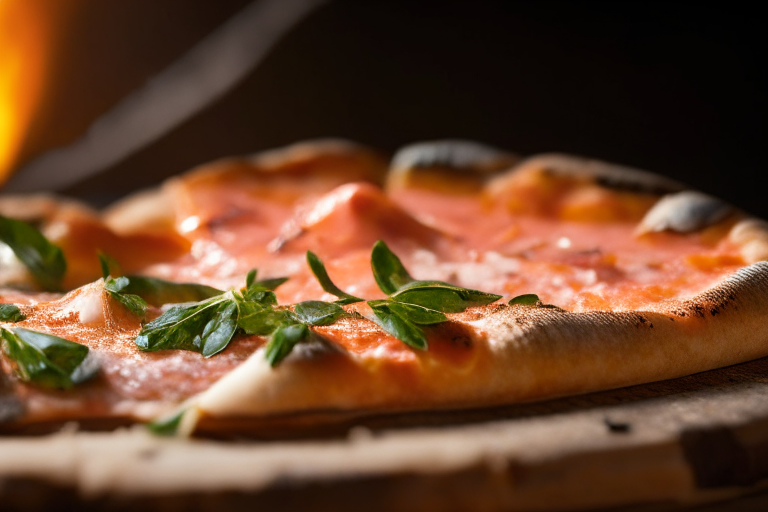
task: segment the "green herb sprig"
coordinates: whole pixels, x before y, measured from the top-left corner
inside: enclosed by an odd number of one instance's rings
[[[274,367],[290,354],[296,345],[312,340],[324,341],[311,327],[330,325],[343,317],[358,313],[348,313],[342,306],[366,301],[365,299],[347,293],[333,282],[320,258],[309,250],[306,255],[308,265],[324,291],[338,298],[332,302],[309,300],[295,304],[292,308],[278,305],[273,289],[285,282],[285,278],[257,281],[255,269],[246,276],[246,288],[241,291],[231,290],[192,304],[182,304],[172,307],[161,316],[144,326],[135,341],[140,350],[150,351],[169,349],[181,349],[197,351],[207,358],[217,354],[227,346],[237,332],[270,337],[265,348],[267,362]],[[456,286],[440,281],[419,281],[410,276],[400,260],[382,240],[373,246],[371,261],[373,275],[380,288],[389,296],[385,299],[367,301],[377,323],[386,331],[412,348],[423,350],[429,348],[424,327],[449,321],[445,313],[459,313],[470,307],[487,305],[498,300],[502,296]],[[128,290],[134,278],[130,277],[129,284],[121,290]]]
[[[323,342],[323,338],[316,334],[310,327],[329,325],[335,322],[341,317],[350,315],[340,306],[364,301],[364,299],[349,294],[340,289],[330,278],[320,258],[311,251],[307,251],[306,256],[308,265],[324,291],[339,298],[333,302],[328,302],[317,300],[310,300],[297,303],[292,311],[285,311],[285,316],[272,334],[266,348],[266,358],[270,365],[274,367],[290,354],[294,347],[300,343],[312,340]]]
[[[178,283],[156,278],[132,275],[122,276],[119,263],[113,258],[105,253],[99,252],[99,259],[105,283],[105,290],[115,298],[138,315],[143,318],[147,304],[157,307],[166,304],[188,302],[197,302],[223,294],[224,291],[205,285],[193,283]],[[135,299],[138,298],[144,302],[143,306]],[[108,283],[111,278],[114,282]]]
[[[0,321],[7,322],[18,322],[26,319],[26,315],[24,315],[16,305],[12,304],[8,304],[2,303],[0,306]]]
[[[61,291],[61,283],[67,268],[66,260],[61,249],[47,240],[36,228],[25,222],[0,215],[0,242],[7,244],[15,255],[29,271],[32,276],[42,288],[48,291]]]
[[[12,329],[0,327],[0,340],[3,352],[14,364],[14,372],[23,381],[48,388],[68,389],[93,377],[98,371],[98,364],[86,361],[89,351],[88,347],[56,336],[18,327]]]
[[[268,335],[287,321],[287,310],[277,307],[277,301],[273,291],[268,287],[280,285],[285,279],[277,279],[265,281],[255,281],[256,274],[253,270],[247,277],[248,286],[242,292],[232,290],[192,304],[181,304],[172,307],[162,315],[144,326],[135,341],[140,350],[151,351],[170,349],[183,349],[199,352],[205,357],[210,357],[222,351],[230,342],[239,328],[247,334]]]
[[[413,348],[424,350],[428,348],[427,338],[422,326],[438,324],[448,320],[445,313],[459,313],[470,307],[487,305],[499,300],[502,296],[459,287],[440,281],[422,281],[414,280],[403,266],[400,260],[383,241],[377,241],[373,248],[371,262],[373,274],[381,290],[389,295],[388,299],[368,302],[380,326],[387,332]]]
[[[517,305],[530,306],[542,308],[555,309],[561,310],[562,308],[558,306],[551,304],[547,304],[542,302],[538,295],[534,294],[523,294],[512,298],[508,303],[510,305]]]
[[[112,278],[111,273],[113,268],[119,268],[117,262],[109,256],[101,252],[98,254],[104,282],[103,287],[106,293],[143,321],[145,319],[148,306],[145,300],[139,296],[135,294],[128,293],[126,289],[129,285],[129,279],[125,277]]]
[[[152,433],[158,436],[167,437],[171,437],[177,435],[183,419],[188,409],[183,409],[167,417],[162,417],[159,419],[146,424],[146,428]]]

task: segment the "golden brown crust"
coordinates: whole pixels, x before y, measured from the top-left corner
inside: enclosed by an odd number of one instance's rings
[[[492,187],[503,186],[504,181],[513,177],[515,173],[523,173],[533,171],[540,171],[556,176],[592,182],[603,187],[619,191],[629,191],[654,194],[658,195],[682,191],[687,188],[684,184],[654,173],[630,167],[575,155],[559,153],[547,153],[530,156],[518,164],[507,177],[500,177]]]
[[[397,378],[381,364],[336,353],[314,352],[292,354],[279,368],[269,368],[261,350],[195,400],[204,430],[207,417],[214,425],[218,418],[257,418],[305,413],[341,414],[374,413],[490,406],[551,398],[668,379],[768,356],[768,339],[762,322],[768,311],[768,263],[758,263],[744,269],[709,291],[686,301],[668,303],[656,311],[571,313],[563,310],[528,306],[492,307],[485,311],[474,310],[451,318],[473,332],[470,362],[458,366],[443,364],[426,354],[419,370]],[[369,320],[359,319],[360,328],[371,328]]]
[[[738,246],[740,247],[742,256],[749,263],[768,260],[768,222],[760,219],[752,218],[746,218],[735,224],[729,232],[729,239]]]
[[[512,153],[472,141],[464,140],[440,140],[413,144],[400,149],[392,158],[386,182],[386,188],[390,191],[407,188],[423,188],[448,193],[466,193],[480,189],[494,174],[509,168],[519,161],[519,157]]]

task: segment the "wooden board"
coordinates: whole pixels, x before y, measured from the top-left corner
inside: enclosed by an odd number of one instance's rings
[[[142,428],[125,429],[116,434],[67,430],[45,438],[0,438],[0,502],[3,510],[57,510],[76,504],[82,510],[141,508],[145,510],[252,510],[255,506],[296,510],[575,510],[592,509],[673,510],[746,496],[736,503],[752,503],[759,510],[768,504],[768,361],[756,361],[679,379],[553,401],[485,410],[372,418],[355,423],[343,437],[281,441],[168,440],[147,435]],[[26,459],[25,469],[10,461]]]

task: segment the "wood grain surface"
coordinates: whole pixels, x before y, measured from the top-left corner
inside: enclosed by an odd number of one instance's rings
[[[48,437],[0,438],[0,469],[3,510],[61,510],[75,505],[81,510],[251,510],[258,506],[268,510],[499,510],[522,511],[551,510],[720,510],[762,510],[768,502],[768,358],[678,379],[576,397],[488,410],[415,414],[361,419],[306,439],[273,441],[199,439],[182,441],[150,437],[137,428],[111,433],[66,431]],[[12,461],[26,459],[24,467]]]

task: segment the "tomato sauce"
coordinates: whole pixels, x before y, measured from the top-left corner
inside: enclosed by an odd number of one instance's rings
[[[180,177],[172,189],[178,234],[189,242],[189,251],[181,257],[141,268],[138,272],[171,280],[200,282],[224,289],[243,287],[247,270],[258,268],[260,278],[285,276],[291,279],[277,290],[279,302],[288,304],[310,299],[335,300],[323,291],[304,261],[308,249],[321,256],[332,279],[346,292],[369,299],[384,298],[370,271],[370,251],[375,240],[384,240],[401,259],[415,279],[440,280],[506,297],[535,292],[544,301],[574,312],[601,310],[654,310],[668,301],[688,298],[710,287],[745,264],[736,247],[727,241],[728,222],[695,234],[655,233],[638,236],[635,231],[639,218],[653,202],[601,193],[569,195],[558,189],[555,204],[527,211],[517,195],[514,202],[490,196],[481,190],[456,195],[412,188],[389,192],[369,183],[334,184],[319,191],[294,179],[257,180],[237,169],[227,172]],[[103,364],[101,378],[81,392],[92,397],[88,405],[62,407],[63,392],[48,392],[17,384],[21,395],[34,398],[33,417],[115,413],[141,401],[177,402],[202,391],[264,344],[263,337],[237,337],[224,352],[207,360],[197,353],[181,351],[140,352],[133,342],[140,325],[119,320],[85,325],[74,316],[62,316],[71,297],[49,302],[51,295],[2,291],[0,299],[21,304],[29,319],[18,325],[55,334],[90,346]],[[392,369],[441,364],[457,369],[471,368],[477,355],[478,336],[461,323],[449,323],[427,329],[431,350],[418,353],[382,331],[368,319],[349,318],[315,329],[365,364],[384,364]],[[370,310],[364,303],[347,307],[370,317]],[[600,211],[592,219],[583,213],[593,207]]]

